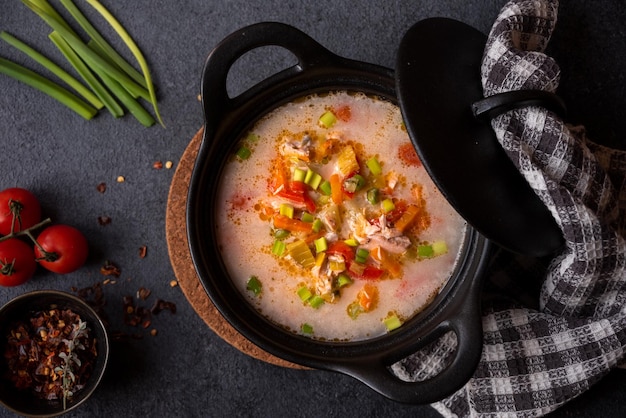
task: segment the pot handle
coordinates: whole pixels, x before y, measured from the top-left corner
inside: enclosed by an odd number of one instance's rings
[[[206,128],[211,129],[218,125],[223,116],[238,103],[238,98],[245,94],[233,98],[229,97],[227,90],[227,75],[235,61],[246,53],[256,48],[267,46],[278,46],[283,47],[295,55],[299,63],[271,77],[272,81],[291,77],[309,68],[317,66],[329,66],[340,62],[341,58],[325,48],[308,35],[292,26],[276,22],[261,22],[243,28],[234,32],[219,43],[209,55],[204,66],[201,89]],[[259,89],[267,83],[268,79],[256,85]]]
[[[426,346],[449,331],[455,332],[457,339],[457,347],[452,359],[446,367],[435,376],[426,380],[415,382],[408,382],[400,379],[390,371],[389,365],[398,360],[389,360],[393,357],[397,359],[397,353],[393,352],[388,355],[372,359],[366,364],[347,364],[344,372],[361,381],[379,393],[395,401],[412,404],[425,404],[439,401],[457,391],[465,385],[474,372],[481,356],[483,335],[479,299],[475,293],[480,286],[474,286],[460,302],[457,298],[457,306],[448,319],[441,322],[423,339],[411,344],[409,355]]]

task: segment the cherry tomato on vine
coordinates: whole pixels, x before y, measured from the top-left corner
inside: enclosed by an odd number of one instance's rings
[[[0,242],[0,286],[17,286],[29,280],[34,274],[37,266],[33,251],[30,246],[20,239],[14,238],[10,238]]]
[[[39,235],[36,240],[38,244],[34,248],[34,253],[36,258],[40,265],[50,271],[61,274],[69,273],[74,271],[81,267],[86,261],[88,254],[88,244],[86,239],[82,233],[76,228],[66,225],[59,224],[50,226],[43,230]]]
[[[38,223],[41,219],[41,206],[36,196],[28,190],[21,188],[15,187],[0,191],[0,235],[8,235],[12,232],[18,232],[28,228]]]

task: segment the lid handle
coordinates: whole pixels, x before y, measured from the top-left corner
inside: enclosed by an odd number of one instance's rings
[[[492,119],[508,111],[528,106],[540,106],[556,113],[563,117],[567,112],[565,103],[559,96],[551,92],[540,90],[519,90],[500,93],[496,94],[475,102],[471,105],[474,116],[484,121]]]

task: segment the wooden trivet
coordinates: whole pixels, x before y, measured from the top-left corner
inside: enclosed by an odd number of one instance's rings
[[[186,212],[187,195],[191,175],[202,138],[203,131],[201,128],[194,136],[184,152],[177,167],[171,184],[167,202],[166,221],[166,237],[169,254],[174,273],[184,294],[196,312],[213,331],[224,340],[239,350],[255,358],[275,365],[293,368],[304,369],[304,366],[297,365],[274,356],[259,348],[244,337],[227,322],[212,303],[201,284],[194,268],[188,246],[186,222],[185,216]]]

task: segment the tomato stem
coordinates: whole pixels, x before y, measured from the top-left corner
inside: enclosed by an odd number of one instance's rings
[[[7,276],[13,275],[14,271],[15,259],[12,259],[14,260],[10,263],[0,260],[0,275]]]
[[[30,228],[26,230],[25,229],[24,234],[30,238],[43,256],[36,259],[36,261],[44,261],[53,262],[59,259],[59,255],[55,252],[50,252],[45,250],[37,241],[32,234]]]
[[[18,201],[11,199],[10,198],[8,204],[12,214],[11,229],[11,234],[13,234],[15,230],[15,225],[17,219],[21,230],[21,212],[23,208],[23,205]]]
[[[26,235],[37,245],[39,245],[33,236],[31,232],[48,224],[52,222],[50,218],[47,218],[42,221],[24,230],[15,232],[12,224],[11,233],[7,235],[0,237],[0,242],[13,238]],[[16,220],[14,216],[13,222]]]

